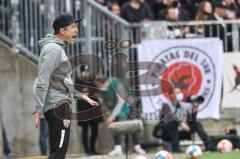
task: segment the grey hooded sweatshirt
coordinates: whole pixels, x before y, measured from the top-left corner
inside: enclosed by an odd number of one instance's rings
[[[39,112],[44,113],[51,109],[55,108],[58,104],[60,101],[72,99],[72,93],[70,92],[63,92],[51,87],[49,87],[49,83],[50,77],[53,71],[62,63],[68,61],[64,48],[65,48],[66,43],[54,35],[50,34],[47,34],[47,36],[39,41],[40,47],[41,47],[41,51],[38,62],[38,76],[36,84],[35,93],[36,91],[36,112]],[[71,73],[69,73],[65,76],[64,80],[64,84],[74,85],[71,79]]]

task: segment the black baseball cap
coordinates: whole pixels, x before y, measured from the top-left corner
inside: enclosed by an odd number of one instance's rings
[[[52,25],[54,30],[54,31],[58,31],[59,29],[69,25],[73,23],[76,23],[82,21],[82,18],[76,19],[74,18],[72,14],[68,13],[60,15],[59,16],[55,18]]]
[[[217,8],[215,7],[222,8],[226,8],[226,5],[224,1],[220,0],[219,0],[214,3],[213,4],[214,7]]]

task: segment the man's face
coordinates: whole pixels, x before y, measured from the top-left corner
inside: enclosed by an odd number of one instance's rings
[[[74,43],[77,35],[78,29],[76,23],[73,23],[63,28],[61,28],[61,33],[64,41],[68,43],[72,43],[70,44]]]
[[[102,86],[103,91],[104,90],[107,90],[109,86],[109,81],[108,80],[104,82]]]
[[[109,81],[107,81],[103,82],[103,83],[99,81],[95,81],[95,85],[98,86],[96,87],[102,90],[107,90],[107,89],[109,85]]]
[[[171,99],[179,102],[180,101],[182,101],[184,97],[182,92],[181,92],[180,88],[175,88],[172,93],[171,95]]]
[[[225,15],[225,10],[222,6],[220,9],[219,7],[219,16],[224,17]]]
[[[178,21],[178,12],[179,12],[178,8],[169,8],[168,11],[168,15],[167,16],[169,21]]]
[[[112,8],[112,12],[116,15],[120,16],[120,12],[121,13],[119,5],[113,5]]]
[[[97,88],[101,88],[102,87],[102,83],[100,81],[96,81],[94,82]]]
[[[174,97],[178,96],[176,95],[182,92],[181,91],[179,88],[175,88],[173,92]]]

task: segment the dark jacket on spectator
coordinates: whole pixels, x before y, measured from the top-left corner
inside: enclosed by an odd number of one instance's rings
[[[192,20],[194,19],[199,6],[199,4],[204,0],[180,0],[181,4],[181,7],[187,10],[187,12],[188,10],[190,14],[189,15],[190,19]]]
[[[166,6],[163,2],[159,3],[154,2],[157,0],[146,0],[147,2],[150,6],[152,10],[154,17],[154,19],[157,19],[158,18],[158,14],[160,11],[161,10],[167,9],[167,4]]]
[[[225,29],[223,25],[219,24],[217,25],[210,25],[212,26],[206,25],[205,27],[205,31],[206,37],[219,37],[222,41],[224,38],[224,33]],[[218,21],[214,14],[211,14],[207,19],[207,20],[212,21]]]
[[[232,41],[231,34],[228,33],[231,33],[231,26],[228,26],[223,23],[221,24],[209,25],[205,25],[205,37],[219,37],[223,42],[225,52],[226,51],[231,51],[232,49]],[[213,14],[209,15],[209,16],[207,20],[215,21],[219,21],[214,14]],[[227,43],[226,45],[224,44]],[[225,37],[226,35],[226,39]],[[226,47],[227,45],[227,49]]]
[[[189,13],[187,10],[180,8],[179,11],[179,20],[177,21],[189,21],[190,20]],[[162,9],[164,10],[160,10],[157,17],[157,20],[168,20],[166,19],[167,15],[167,9]]]
[[[103,120],[101,113],[101,107],[97,107],[93,108],[90,104],[85,101],[81,100],[77,100],[77,113],[82,113],[77,117],[81,117],[79,118],[78,119],[78,125],[91,124],[92,122],[97,123],[102,122]],[[75,83],[77,84],[74,86],[78,88],[76,89],[84,93],[88,93],[88,96],[92,99],[99,102],[95,94],[97,94],[98,93],[96,89],[92,89],[96,87],[93,82],[86,82],[82,80],[76,79]],[[84,91],[85,90],[87,91]]]
[[[131,23],[137,23],[142,21],[146,19],[151,20],[153,20],[153,16],[150,6],[146,3],[142,3],[139,9],[132,8],[130,4],[130,2],[128,2],[124,4],[121,9],[121,14],[122,12],[121,16],[125,19]]]

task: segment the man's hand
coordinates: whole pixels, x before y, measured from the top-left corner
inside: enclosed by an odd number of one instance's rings
[[[93,100],[87,96],[86,95],[82,95],[82,99],[89,103],[90,105],[94,106],[98,106],[98,102],[97,102]]]
[[[106,124],[107,128],[113,121],[113,118],[112,117],[108,117],[107,122],[106,120]]]
[[[40,120],[41,114],[40,112],[33,112],[32,115],[34,116],[35,126],[37,128],[38,128],[40,124]]]
[[[186,123],[182,122],[181,121],[180,126],[184,131],[190,132],[190,128]]]

